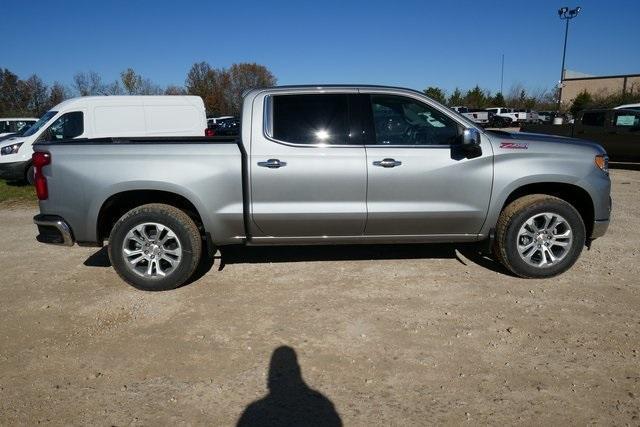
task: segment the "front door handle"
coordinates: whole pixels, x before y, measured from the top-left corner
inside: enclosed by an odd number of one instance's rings
[[[398,166],[399,166],[403,163],[401,161],[397,161],[394,159],[390,158],[386,158],[381,161],[374,161],[373,164],[374,166],[378,166],[386,168],[392,168]]]
[[[287,165],[287,163],[279,160],[280,159],[270,159],[266,161],[257,162],[258,166],[270,168],[274,169],[277,168],[283,167]]]

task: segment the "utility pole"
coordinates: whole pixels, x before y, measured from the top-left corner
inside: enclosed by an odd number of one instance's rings
[[[560,19],[565,20],[566,23],[565,28],[565,32],[563,52],[562,61],[560,81],[559,80],[558,104],[557,108],[559,112],[561,108],[561,101],[563,84],[564,78],[565,62],[567,42],[569,25],[569,21],[574,18],[580,13],[581,7],[577,7],[571,10],[567,7],[563,7],[558,10],[558,15]]]
[[[504,54],[502,54],[501,72],[500,87],[500,92],[504,97],[503,88],[504,68]]]

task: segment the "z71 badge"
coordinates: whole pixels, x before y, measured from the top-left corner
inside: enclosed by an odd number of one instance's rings
[[[518,143],[504,142],[500,144],[500,148],[507,149],[528,149],[528,144],[524,143]]]

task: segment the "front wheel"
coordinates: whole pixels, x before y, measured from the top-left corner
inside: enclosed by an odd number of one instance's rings
[[[576,262],[585,244],[585,225],[580,215],[572,205],[561,199],[549,195],[535,194],[522,197],[509,204],[500,215],[496,229],[496,245],[495,252],[500,262],[517,276],[528,278],[547,278],[563,273]]]
[[[121,278],[139,290],[156,291],[173,289],[185,284],[193,274],[200,260],[202,251],[202,239],[196,224],[185,212],[172,206],[161,204],[146,204],[133,209],[125,214],[114,226],[109,237],[109,257],[114,268]]]

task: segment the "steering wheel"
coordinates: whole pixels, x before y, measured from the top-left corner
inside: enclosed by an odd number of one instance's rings
[[[431,139],[431,132],[429,127],[420,125],[410,124],[404,133],[404,138],[408,146],[409,145],[421,145],[422,141]]]

